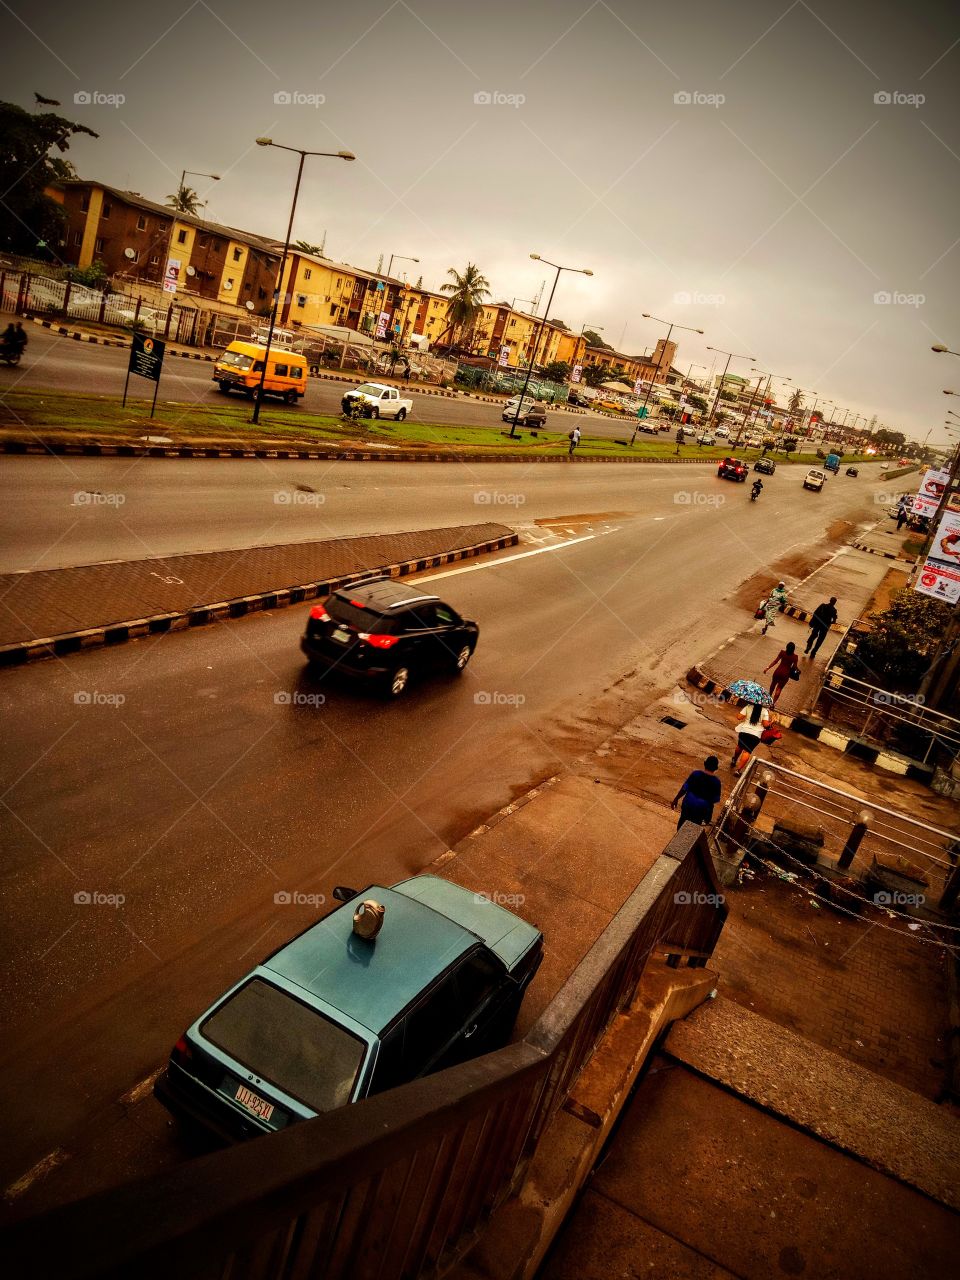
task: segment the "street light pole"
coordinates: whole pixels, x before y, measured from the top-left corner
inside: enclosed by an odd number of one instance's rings
[[[717,389],[709,416],[705,425],[705,429],[710,429],[715,419],[721,392],[723,388],[732,357],[754,359],[754,356],[737,353],[728,352],[708,346],[707,350],[713,351],[719,354],[727,354],[727,359]]]
[[[657,322],[668,325],[667,334],[662,346],[653,376],[648,386],[643,405],[637,415],[637,424],[634,429],[629,446],[633,447],[639,428],[639,423],[645,419],[651,393],[661,369],[673,329],[676,328],[698,333],[702,335],[704,331],[702,329],[679,325],[674,322],[668,322],[649,313],[642,313],[643,318],[653,319]]]
[[[258,424],[269,357],[275,326],[286,261],[288,253],[305,160],[307,156],[325,156],[351,161],[356,158],[353,153],[345,151],[335,153],[315,152],[294,148],[275,143],[269,138],[256,138],[257,145],[266,147],[271,146],[290,151],[299,156],[297,176],[290,212],[277,283],[274,293],[266,342],[262,363],[259,382],[255,395],[252,423]]]
[[[540,318],[534,339],[530,360],[511,425],[509,435],[514,439],[525,395],[527,391],[535,363],[541,335],[551,308],[556,287],[562,270],[593,276],[593,271],[589,269],[565,267],[541,258],[538,253],[530,253],[530,258],[544,263],[555,268],[556,274],[550,293],[543,317]]]
[[[166,272],[173,246],[173,235],[177,212],[186,212],[182,209],[178,210],[175,206],[171,219],[166,255],[162,265],[160,282],[162,290],[166,277]],[[216,181],[220,181],[220,175],[190,171],[184,169],[181,174],[181,178],[176,197],[181,197],[185,186],[185,177],[189,174],[193,176],[205,177]]]

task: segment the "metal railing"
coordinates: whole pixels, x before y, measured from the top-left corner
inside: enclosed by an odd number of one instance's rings
[[[322,1276],[348,1280],[400,1280],[447,1271],[476,1240],[486,1218],[519,1184],[539,1141],[612,1021],[634,999],[646,962],[655,949],[703,963],[718,941],[726,912],[703,829],[686,823],[655,862],[523,1040],[473,1061],[271,1135],[195,1160],[158,1177],[112,1190],[12,1227],[0,1248],[9,1275],[75,1280],[108,1277],[285,1280]]]
[[[864,879],[872,873],[876,859],[884,856],[902,863],[905,869],[918,869],[926,879],[928,891],[923,896],[931,906],[937,903],[945,910],[951,907],[960,887],[958,876],[960,833],[939,828],[903,813],[775,763],[753,757],[732,790],[714,830],[719,844],[738,851],[756,842],[777,845],[770,833],[777,825],[790,830],[791,818],[806,827],[819,827],[823,840],[821,855],[838,869]]]
[[[950,761],[960,753],[960,720],[941,711],[929,707],[914,695],[897,694],[850,675],[841,668],[832,666],[825,673],[814,707],[826,719],[850,725],[860,737],[871,738],[880,745],[888,745],[926,763],[937,746]]]

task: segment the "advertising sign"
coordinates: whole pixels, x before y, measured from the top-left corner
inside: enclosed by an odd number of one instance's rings
[[[170,258],[167,262],[163,282],[163,291],[168,292],[175,293],[177,289],[182,265],[182,261]]]
[[[929,554],[917,577],[915,588],[918,592],[937,598],[947,603],[956,604],[960,599],[960,511],[945,510],[932,542]]]
[[[949,471],[933,468],[928,468],[923,475],[918,492],[914,498],[912,509],[913,514],[931,518],[936,514],[942,494],[949,481]]]
[[[638,395],[642,394],[643,388],[643,378],[639,378],[635,381],[634,388],[634,394]]]
[[[389,325],[390,317],[390,313],[386,311],[382,311],[379,315],[376,328],[376,337],[381,338],[385,336]]]
[[[583,367],[581,364],[577,364],[573,367],[571,379],[574,383],[579,383],[582,378],[582,373]]]
[[[499,358],[499,366],[509,366],[509,361],[510,347],[507,345],[502,345],[500,349]]]

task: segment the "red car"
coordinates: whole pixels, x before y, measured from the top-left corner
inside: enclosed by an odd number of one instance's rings
[[[747,464],[743,461],[734,457],[727,457],[722,460],[718,467],[718,477],[727,478],[742,482],[746,480],[748,472]]]

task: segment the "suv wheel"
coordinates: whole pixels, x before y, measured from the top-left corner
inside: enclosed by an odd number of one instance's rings
[[[472,649],[467,645],[463,645],[455,656],[454,663],[454,670],[456,674],[462,673],[469,662],[472,655]]]
[[[385,689],[388,696],[392,698],[398,698],[404,693],[408,685],[410,676],[409,669],[404,666],[400,666],[387,679]]]

